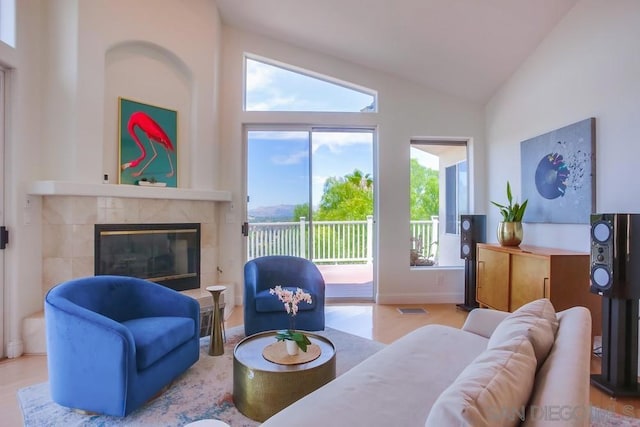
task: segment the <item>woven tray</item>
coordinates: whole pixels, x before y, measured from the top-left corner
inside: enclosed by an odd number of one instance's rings
[[[262,354],[265,359],[274,363],[285,365],[289,365],[300,364],[312,361],[319,357],[321,353],[321,350],[319,346],[315,344],[308,345],[306,353],[299,349],[298,355],[289,355],[286,350],[286,345],[284,341],[279,341],[265,347]]]

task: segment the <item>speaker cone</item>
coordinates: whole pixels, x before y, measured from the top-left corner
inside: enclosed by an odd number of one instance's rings
[[[611,237],[611,229],[607,222],[596,222],[592,227],[592,236],[594,240],[600,243],[604,243],[608,241]]]
[[[604,266],[595,266],[592,270],[592,282],[597,288],[605,290],[609,288],[611,284],[611,276],[609,270]]]
[[[464,256],[468,256],[470,253],[470,247],[467,243],[463,244],[461,249]]]

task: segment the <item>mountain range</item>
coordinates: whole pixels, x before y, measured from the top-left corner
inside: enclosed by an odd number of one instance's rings
[[[248,210],[248,216],[250,221],[256,220],[263,221],[291,221],[293,217],[293,213],[296,205],[278,205],[274,206],[266,206],[253,208]]]

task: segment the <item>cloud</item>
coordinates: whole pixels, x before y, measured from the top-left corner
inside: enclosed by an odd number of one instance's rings
[[[298,140],[302,138],[306,138],[307,131],[297,131],[299,130],[287,131],[255,130],[250,130],[249,133],[251,139],[272,140]]]
[[[287,155],[275,155],[270,158],[272,162],[277,165],[286,165],[299,164],[303,160],[308,160],[308,151],[299,151],[297,152],[291,153]]]
[[[245,83],[247,92],[251,92],[270,86],[273,81],[273,70],[256,61],[248,60],[246,62],[246,81]]]
[[[362,130],[364,131],[344,132],[323,132],[321,131],[313,132],[313,140],[312,149],[315,153],[320,147],[327,147],[333,154],[341,151],[342,147],[362,144],[367,145],[372,145],[373,141],[373,132]]]
[[[330,176],[326,176],[314,175],[312,178],[313,183],[316,184],[324,185],[324,184],[326,181]]]
[[[297,98],[292,95],[285,96],[279,88],[281,85],[278,81],[278,70],[271,66],[255,61],[248,59],[246,62],[246,104],[245,108],[249,111],[265,111],[286,110],[292,105],[297,104]]]
[[[278,109],[276,107],[282,106],[286,106],[290,105],[295,102],[295,97],[286,97],[280,96],[276,90],[271,90],[272,94],[268,96],[268,100],[257,101],[253,101],[248,100],[246,104],[246,109],[249,111],[273,111]]]

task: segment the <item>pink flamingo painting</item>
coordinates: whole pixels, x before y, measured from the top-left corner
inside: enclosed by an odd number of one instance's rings
[[[146,158],[147,154],[145,147],[136,134],[136,127],[140,128],[146,135],[148,139],[154,155],[137,171],[132,173],[132,176],[137,177],[141,175],[144,171],[156,158],[158,154],[155,147],[155,143],[159,144],[165,149],[169,163],[170,168],[170,172],[166,174],[166,177],[172,177],[175,172],[170,153],[174,151],[174,147],[169,137],[159,124],[148,115],[140,110],[132,113],[129,119],[127,129],[132,138],[139,148],[141,152],[139,157],[131,161],[121,165],[122,170],[129,168],[135,168]]]

